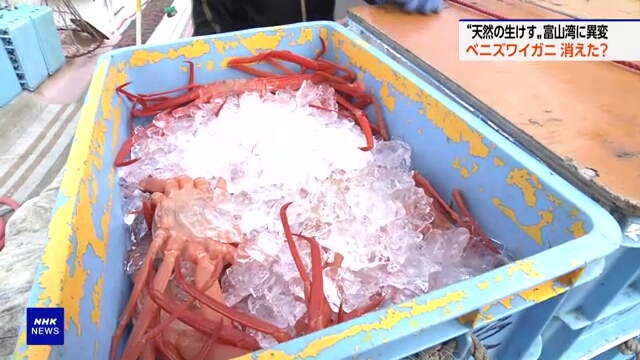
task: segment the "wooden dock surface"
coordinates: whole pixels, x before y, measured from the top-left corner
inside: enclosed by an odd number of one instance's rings
[[[501,120],[496,123],[550,165],[554,170],[605,205],[626,214],[640,215],[640,73],[610,62],[475,62],[458,60],[458,20],[486,17],[467,8],[446,2],[442,13],[431,16],[407,15],[394,6],[373,7],[365,6],[352,8],[349,14],[351,20],[371,31],[405,55],[420,67],[428,68],[427,73],[435,72],[455,85],[471,99],[483,104]],[[627,17],[640,18],[640,0],[605,1],[601,0],[532,0],[551,8],[557,8],[563,12],[578,16],[618,18]],[[563,16],[530,3],[514,0],[474,0],[472,4],[509,18],[563,18]],[[555,4],[549,1],[557,1],[565,4]]]

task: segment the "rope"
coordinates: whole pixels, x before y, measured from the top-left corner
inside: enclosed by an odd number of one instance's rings
[[[422,351],[407,358],[409,360],[455,360],[454,354],[457,344],[456,340],[454,339],[447,342]],[[472,335],[472,344],[468,354],[476,360],[489,360],[489,356],[488,352],[481,343],[477,337]]]
[[[635,355],[635,360],[640,360],[640,342],[636,339],[631,339],[621,344],[619,347],[620,352],[625,355]]]
[[[461,0],[449,0],[450,2],[472,10],[484,15],[490,17],[501,20],[509,20],[505,17],[491,11],[485,9],[481,7],[471,4]],[[627,61],[612,61],[617,64],[631,69],[640,72],[640,65],[633,62]]]

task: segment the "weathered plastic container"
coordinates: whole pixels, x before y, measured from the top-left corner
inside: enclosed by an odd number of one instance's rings
[[[16,75],[23,89],[34,91],[47,79],[48,75],[47,66],[40,47],[40,41],[37,34],[37,30],[34,26],[32,20],[25,14],[14,16],[14,10],[2,9],[0,12],[0,38],[10,59]]]
[[[4,47],[0,43],[0,74],[2,74],[3,84],[0,88],[0,107],[4,107],[6,105],[13,99],[21,93],[22,88],[9,57]]]
[[[122,196],[112,164],[118,148],[127,136],[128,102],[115,93],[116,87],[128,81],[133,92],[149,93],[183,86],[187,81],[185,59],[196,63],[196,82],[203,83],[247,76],[224,65],[228,59],[264,50],[281,49],[311,57],[321,48],[321,37],[327,42],[326,58],[354,68],[368,88],[379,98],[391,135],[403,137],[413,148],[415,169],[427,176],[444,197],[454,188],[462,188],[469,208],[488,234],[504,243],[521,260],[474,278],[397,305],[254,354],[254,358],[294,359],[299,358],[344,359],[355,357],[397,359],[457,337],[460,354],[470,348],[469,334],[475,327],[494,359],[536,358],[539,353],[540,333],[561,302],[561,296],[571,285],[585,283],[601,273],[604,257],[619,248],[622,232],[612,217],[603,209],[466,110],[348,30],[330,21],[238,32],[118,50],[101,57],[85,102],[50,227],[50,240],[37,273],[28,306],[64,306],[66,319],[65,345],[60,347],[27,347],[23,328],[14,357],[34,359],[107,358],[112,334],[130,291],[130,281],[122,269],[126,248],[127,230],[123,222]]]
[[[633,348],[626,347],[625,349],[621,349],[620,346],[616,346],[597,356],[592,359],[595,360],[636,360],[640,355],[640,351],[635,344]],[[636,337],[635,342],[640,341],[640,338]],[[640,332],[639,329],[636,333]]]
[[[571,360],[585,356],[611,344],[618,344],[620,339],[640,327],[640,243],[633,237],[633,226],[638,227],[638,220],[627,219],[622,245],[618,250],[607,256],[604,271],[596,280],[577,287],[569,291],[566,299],[544,333],[544,344],[543,355],[550,358]]]
[[[38,6],[22,4],[16,6],[15,9],[5,12],[5,16],[18,19],[23,18],[30,18],[36,33],[41,53],[46,65],[49,76],[53,74],[63,66],[65,62],[65,56],[59,34],[58,34],[52,9],[47,6]]]
[[[541,359],[559,359],[563,360],[588,359],[603,352],[603,350],[616,347],[621,343],[629,339],[629,334],[640,334],[640,305],[635,305],[597,321],[588,324],[578,329],[573,329],[563,318],[557,317],[552,320],[544,331],[543,336],[543,346]],[[606,291],[606,285],[601,284],[602,279],[598,278],[592,282],[602,285],[601,291]],[[609,355],[601,354],[605,359]],[[584,304],[590,304],[586,300]]]

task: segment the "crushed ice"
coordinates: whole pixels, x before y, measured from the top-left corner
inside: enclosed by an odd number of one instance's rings
[[[411,148],[401,140],[377,141],[373,151],[365,152],[357,149],[365,145],[365,137],[354,123],[339,116],[332,89],[306,83],[299,91],[271,94],[247,93],[213,106],[200,106],[178,120],[168,121],[160,116],[155,119],[156,129],[136,128],[132,156],[141,160],[120,170],[127,210],[139,210],[142,193],[134,186],[145,177],[168,178],[184,175],[214,179],[221,177],[227,180],[230,195],[218,205],[230,227],[239,228],[248,240],[245,251],[250,257],[229,267],[222,279],[224,297],[228,304],[284,328],[293,328],[306,311],[302,283],[285,240],[279,210],[287,202],[293,202],[287,213],[293,232],[314,237],[323,248],[325,293],[334,313],[342,306],[346,313],[369,304],[372,296],[382,292],[391,303],[407,300],[429,291],[479,274],[503,264],[503,259],[477,249],[469,250],[470,234],[464,227],[444,231],[430,227],[434,217],[432,201],[412,180]],[[127,270],[134,272],[148,246],[148,238],[141,237],[146,231],[143,221],[129,218],[126,223],[131,224],[133,245]],[[310,247],[306,241],[295,240],[305,266],[310,271]],[[272,344],[273,338],[253,332],[264,347]]]

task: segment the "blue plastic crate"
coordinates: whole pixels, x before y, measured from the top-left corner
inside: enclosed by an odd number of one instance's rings
[[[636,337],[630,341],[637,343],[632,345],[633,348],[625,347],[625,349],[621,349],[622,344],[618,344],[605,352],[593,358],[593,360],[637,360],[640,355],[640,352],[633,353],[636,351],[640,351],[637,347],[640,345],[640,338]],[[640,332],[639,329],[636,333]]]
[[[22,89],[9,58],[3,46],[0,46],[0,77],[2,80],[2,84],[0,87],[0,107],[3,107],[7,104],[14,98],[21,93]]]
[[[562,306],[558,315],[571,329],[579,329],[599,320],[606,318],[614,314],[628,309],[640,303],[640,252],[640,242],[638,238],[633,238],[633,228],[640,227],[640,219],[627,219],[623,227],[632,231],[629,231],[630,236],[624,236],[621,248],[607,257],[607,264],[601,276],[594,282],[571,290],[567,300]]]
[[[57,29],[51,8],[44,6],[17,5],[14,10],[5,10],[5,16],[16,18],[30,18],[35,29],[41,52],[47,67],[48,72],[51,76],[65,64],[65,56],[64,51]]]
[[[589,359],[608,347],[612,344],[618,344],[629,338],[629,334],[637,334],[640,329],[640,304],[636,306],[614,314],[607,318],[595,322],[578,330],[574,330],[569,327],[561,320],[557,318],[551,321],[543,335],[543,347],[540,359],[574,360],[579,359]]]
[[[16,17],[5,15],[12,10],[0,10],[0,38],[9,57],[22,88],[33,91],[47,79],[48,75],[47,67],[41,51],[37,34],[30,17]]]
[[[379,98],[391,135],[401,137],[413,147],[413,163],[446,198],[455,187],[462,190],[472,212],[489,235],[503,242],[520,260],[480,276],[424,295],[414,300],[284,343],[253,355],[281,359],[311,358],[328,359],[374,358],[397,359],[457,337],[461,349],[470,345],[469,333],[475,329],[488,345],[497,342],[490,350],[493,359],[513,359],[512,354],[539,354],[540,333],[561,303],[563,293],[574,284],[586,282],[600,274],[605,257],[619,247],[622,231],[611,215],[472,114],[340,25],[332,22],[318,22],[185,39],[163,45],[146,45],[109,52],[100,59],[87,97],[50,226],[49,242],[36,275],[28,306],[64,306],[67,325],[64,347],[28,347],[23,329],[16,348],[15,358],[65,359],[72,357],[108,358],[110,340],[130,291],[130,281],[122,269],[126,248],[127,228],[123,222],[122,199],[115,169],[110,165],[128,133],[127,117],[130,105],[114,92],[116,87],[130,81],[131,91],[145,93],[167,90],[185,85],[184,60],[196,62],[196,82],[201,83],[248,76],[225,66],[228,58],[249,55],[260,50],[284,49],[312,58],[321,47],[321,36],[328,45],[324,57],[348,66],[361,75],[362,82]]]
[[[622,246],[615,252],[607,256],[602,274],[595,280],[586,284],[576,287],[568,292],[565,300],[559,309],[556,317],[545,332],[544,353],[553,358],[571,359],[600,346],[605,346],[611,341],[605,341],[604,338],[622,337],[634,330],[633,327],[640,328],[640,255],[640,244],[637,240],[625,235],[622,242]],[[633,319],[638,322],[630,327],[615,324],[615,320],[622,317]],[[635,219],[628,219],[623,229],[633,229],[639,222]],[[599,333],[605,334],[602,340],[597,340]],[[584,342],[586,338],[591,339],[586,347]],[[630,235],[634,232],[629,230]]]

